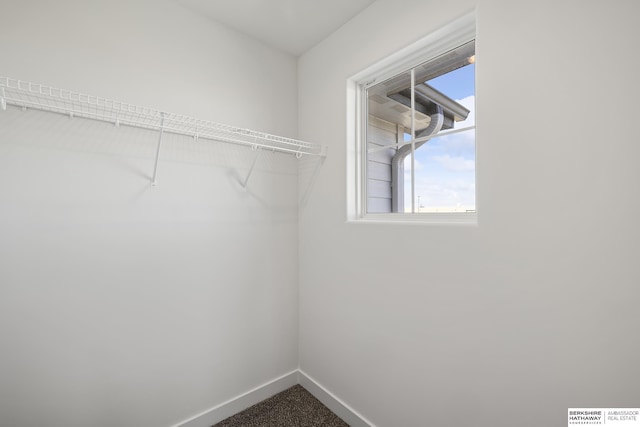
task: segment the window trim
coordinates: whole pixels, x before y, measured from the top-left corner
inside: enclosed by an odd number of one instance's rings
[[[365,146],[362,142],[366,134],[367,120],[367,89],[400,73],[412,69],[429,60],[445,53],[453,48],[475,40],[477,45],[475,11],[472,11],[362,71],[347,80],[347,218],[347,222],[377,223],[473,224],[477,224],[477,212],[435,213],[394,213],[384,214],[380,213],[370,214],[366,212],[367,194],[366,181]]]

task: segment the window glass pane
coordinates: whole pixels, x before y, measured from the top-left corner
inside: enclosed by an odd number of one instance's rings
[[[398,102],[387,96],[394,87],[410,85],[410,72],[405,72],[393,78],[369,88],[367,92],[368,106],[366,167],[367,179],[367,213],[389,213],[395,211],[393,206],[394,200],[393,191],[399,189],[394,187],[393,173],[403,174],[404,157],[397,157],[398,144],[403,142],[404,129],[411,126],[410,122],[411,112],[410,106]],[[397,203],[402,204],[402,197],[395,197]]]
[[[431,139],[416,151],[416,195],[420,200],[420,212],[461,212],[474,211],[476,206],[475,195],[475,132],[473,128],[462,132]],[[468,109],[469,113],[466,119],[455,122],[454,130],[475,126],[475,87],[474,83],[475,65],[471,64],[426,82],[431,86],[444,93],[455,101]]]
[[[433,139],[416,151],[416,211],[421,212],[466,212],[475,210],[475,152],[474,129],[464,132]]]
[[[367,154],[366,159],[367,213],[390,213],[467,212],[475,210],[475,42],[470,42],[390,79],[372,86],[367,91]],[[416,77],[412,90],[411,73]],[[415,137],[412,141],[412,125],[415,129]]]

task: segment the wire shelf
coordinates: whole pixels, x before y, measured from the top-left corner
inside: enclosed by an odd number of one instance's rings
[[[236,127],[116,101],[100,97],[4,77],[0,77],[0,107],[3,111],[7,105],[12,105],[64,114],[74,117],[88,118],[112,123],[117,126],[126,125],[193,137],[195,140],[204,139],[239,144],[292,154],[299,158],[305,155],[326,157],[326,146]]]

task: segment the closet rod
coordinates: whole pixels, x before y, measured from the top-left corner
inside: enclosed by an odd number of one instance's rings
[[[193,137],[196,141],[202,138],[210,140],[239,144],[292,154],[299,158],[305,155],[326,157],[326,146],[251,130],[194,118],[94,96],[0,76],[0,109],[5,110],[10,105],[64,114],[74,117],[82,117],[104,121],[117,125],[126,125]]]

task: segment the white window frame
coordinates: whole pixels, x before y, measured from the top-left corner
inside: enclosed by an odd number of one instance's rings
[[[477,225],[477,199],[476,202],[476,212],[436,213],[383,213],[367,214],[366,209],[367,198],[366,179],[366,166],[367,88],[411,69],[448,51],[471,41],[476,40],[476,23],[475,12],[470,12],[442,28],[429,34],[420,40],[371,66],[347,80],[347,221],[359,223],[400,223],[445,224],[462,224]]]

